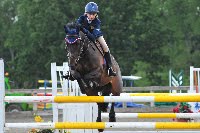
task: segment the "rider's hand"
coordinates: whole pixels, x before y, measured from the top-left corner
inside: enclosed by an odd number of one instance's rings
[[[83,29],[83,25],[78,23],[77,22],[77,26],[80,31],[84,30]]]
[[[88,31],[87,36],[93,43],[96,43],[96,40],[94,35],[89,32]]]
[[[84,28],[83,27],[81,31],[85,34],[88,34],[88,30]]]
[[[89,33],[88,32],[88,30],[83,27],[84,26],[78,23],[77,26],[79,29],[81,31],[85,34]]]

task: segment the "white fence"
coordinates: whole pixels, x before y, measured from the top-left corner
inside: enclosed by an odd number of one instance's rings
[[[94,133],[98,131],[94,128],[100,127],[101,128],[139,128],[144,129],[142,128],[155,129],[164,129],[171,128],[169,129],[184,128],[193,128],[200,129],[200,123],[178,123],[152,122],[131,122],[125,123],[127,122],[113,123],[92,123],[95,121],[96,117],[94,112],[97,112],[97,109],[94,109],[95,106],[88,104],[63,104],[53,103],[53,123],[39,123],[41,124],[35,123],[5,123],[5,114],[4,101],[9,98],[5,97],[4,74],[4,65],[3,60],[0,60],[0,98],[0,103],[1,101],[0,108],[1,106],[0,115],[2,116],[0,122],[0,132],[4,132],[4,127],[19,127],[23,128],[27,126],[31,127],[44,126],[52,127],[55,126],[59,127],[59,126],[67,128],[67,132],[74,133],[80,133],[78,132],[87,133]],[[55,99],[57,92],[57,80],[59,77],[61,82],[62,80],[62,91],[64,96],[74,96],[78,99],[79,95],[79,91],[68,88],[73,87],[75,82],[71,82],[61,78],[61,75],[67,72],[66,66],[69,65],[65,64],[61,67],[57,67],[55,62],[51,64],[52,90],[52,94]],[[129,100],[125,100],[127,98],[119,98],[122,102],[130,100],[139,102],[144,101],[144,102],[161,101],[186,101],[184,100],[193,101],[199,101],[199,95],[193,95],[191,96],[164,96],[164,98],[161,96],[141,96],[135,96],[136,99],[127,96]],[[63,121],[69,121],[64,123],[58,123],[58,112],[59,108],[63,110]],[[192,78],[190,84],[192,86],[190,92],[195,92],[194,87],[198,86],[198,84],[194,84],[193,80],[194,81],[193,72],[190,72]],[[117,98],[106,97],[108,98],[99,97],[103,103],[105,99],[113,101]],[[91,101],[96,102],[95,99]],[[195,71],[192,68],[191,71]],[[148,100],[144,100],[145,97]],[[91,130],[92,127],[95,130]],[[165,132],[164,130],[159,132]],[[171,132],[176,132],[175,130]],[[196,81],[199,83],[199,80]],[[59,76],[57,74],[58,71]],[[82,123],[86,121],[86,123]],[[74,130],[78,128],[78,130]],[[199,75],[196,76],[199,77]]]
[[[190,68],[190,91],[189,89],[188,93],[200,93],[200,90],[199,92],[200,88],[200,68],[194,68],[192,65]],[[200,111],[200,102],[190,102],[190,104],[192,107],[192,111],[196,113],[199,113]]]
[[[0,123],[0,132],[3,133],[4,133],[5,116],[5,109],[4,102],[5,92],[5,88],[4,73],[4,63],[2,59],[0,59],[0,118],[1,116]]]
[[[62,110],[63,118],[62,117],[63,122],[67,121],[74,122],[92,122],[96,121],[96,113],[93,112],[97,112],[97,106],[95,103],[75,104],[63,104],[53,103],[53,123],[58,122],[58,114],[59,110]],[[63,63],[63,66],[56,66],[56,63],[51,63],[51,70],[52,90],[52,96],[56,96],[58,92],[57,93],[58,84],[57,86],[58,80],[56,79],[59,79],[61,83],[62,91],[63,96],[79,96],[81,95],[79,87],[77,81],[70,81],[62,78],[62,75],[65,75],[69,69],[68,64],[67,62]],[[66,131],[72,133],[81,133],[79,132],[86,133],[97,133],[97,130],[79,129],[72,130],[70,129],[66,129],[68,130],[63,130],[63,132]],[[58,133],[58,129],[54,132]]]

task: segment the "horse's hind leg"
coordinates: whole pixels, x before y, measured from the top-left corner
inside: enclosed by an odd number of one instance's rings
[[[116,122],[115,112],[114,109],[114,103],[115,105],[114,101],[111,106],[111,107],[109,115],[109,122]]]

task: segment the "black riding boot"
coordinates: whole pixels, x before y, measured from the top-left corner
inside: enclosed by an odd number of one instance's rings
[[[112,65],[111,58],[109,50],[107,53],[106,51],[104,57],[105,59],[107,64],[108,70],[108,75],[111,76],[116,76],[116,72],[112,69]]]

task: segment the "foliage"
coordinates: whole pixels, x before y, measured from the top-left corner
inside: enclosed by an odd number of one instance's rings
[[[32,129],[27,133],[52,133],[55,131],[52,129]],[[44,122],[43,118],[41,116],[34,114],[34,118],[35,122],[39,123]]]
[[[191,109],[191,105],[185,102],[181,102],[179,105],[174,108],[173,107],[173,112],[176,113],[193,113],[193,111]],[[189,118],[180,118],[188,121],[192,120]],[[173,118],[173,120],[174,120],[174,119]]]
[[[193,113],[193,111],[191,111],[191,105],[185,102],[181,102],[177,107],[173,108],[173,112],[176,113]]]
[[[200,39],[200,6],[200,1],[196,0],[178,0],[174,1],[168,0],[126,0],[122,1],[118,0],[113,0],[109,1],[96,1],[100,9],[99,17],[102,23],[102,30],[111,52],[117,60],[120,66],[123,75],[137,75],[143,78],[139,86],[156,85],[168,85],[168,70],[172,68],[175,72],[183,69],[185,73],[185,78],[189,77],[189,66],[199,67],[200,63],[199,59],[200,55],[200,45],[198,44]],[[51,0],[46,1],[40,0],[34,0],[30,1],[24,0],[0,0],[0,57],[5,60],[6,71],[9,71],[11,80],[15,81],[15,88],[36,88],[38,79],[50,79],[50,62],[56,62],[60,65],[65,61],[67,61],[66,54],[64,50],[65,45],[63,40],[65,35],[63,25],[69,22],[77,20],[78,16],[84,13],[84,6],[89,1]],[[185,86],[189,84],[189,80],[186,80]]]
[[[45,129],[41,130],[37,129],[32,129],[27,133],[53,133],[55,132],[51,129]]]
[[[29,133],[54,133],[54,129],[32,129],[27,132]],[[34,114],[34,118],[35,122],[39,123],[44,122],[43,118],[41,116]],[[63,131],[59,130],[59,133]],[[64,133],[67,133],[65,130]]]

